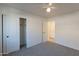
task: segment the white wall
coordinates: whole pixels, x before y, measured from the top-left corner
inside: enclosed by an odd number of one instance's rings
[[[27,45],[28,43],[27,47],[33,46],[42,42],[42,21],[43,19],[39,17],[35,16],[31,16],[33,15],[29,16],[29,18],[27,15]]]
[[[51,20],[54,20],[56,24],[56,33],[55,42],[62,45],[73,48],[79,50],[79,12],[75,12],[73,13],[67,14],[55,17],[52,17]]]
[[[0,11],[0,55],[3,55],[1,54],[2,52],[2,25],[1,14],[1,9]]]
[[[26,33],[27,37],[26,35],[27,48],[30,47],[31,47],[38,44],[42,42],[42,22],[44,19],[44,18],[37,16],[29,14],[25,12],[23,12],[19,10],[12,8],[7,7],[3,7],[3,14],[6,15],[10,15],[10,20],[14,20],[13,23],[16,24],[12,26],[14,27],[15,26],[17,34],[16,32],[16,39],[15,37],[16,43],[16,47],[15,47],[18,51],[19,47],[18,47],[20,44],[20,39],[19,41],[20,36],[19,33],[20,35],[19,27],[20,29],[19,24],[19,19],[20,17],[25,18],[27,19],[26,23],[27,23],[26,29],[28,29],[26,31],[27,35]],[[9,19],[9,16],[8,17]],[[11,18],[11,16],[12,16],[12,17]],[[8,22],[9,22],[9,21],[8,20]]]

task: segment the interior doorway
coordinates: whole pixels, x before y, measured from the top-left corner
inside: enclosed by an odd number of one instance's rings
[[[23,49],[21,48],[26,47],[26,19],[24,18],[20,18],[20,49]]]
[[[55,36],[55,21],[48,21],[48,41],[53,42],[54,42]]]

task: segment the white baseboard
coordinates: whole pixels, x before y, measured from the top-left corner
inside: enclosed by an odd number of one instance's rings
[[[79,49],[68,46],[65,44],[64,44],[57,42],[53,42],[58,44],[59,44],[59,45],[67,47],[72,49],[77,50],[79,51]]]

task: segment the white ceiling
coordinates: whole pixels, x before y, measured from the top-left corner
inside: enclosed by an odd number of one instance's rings
[[[50,17],[64,14],[77,11],[79,10],[79,3],[53,3],[52,7],[53,6],[57,8],[55,9],[53,9],[51,13],[47,13],[43,7],[44,7],[48,4],[46,3],[3,3],[5,4],[0,4],[1,5],[7,6],[19,9],[24,11],[30,13],[44,17],[48,17],[46,18]]]

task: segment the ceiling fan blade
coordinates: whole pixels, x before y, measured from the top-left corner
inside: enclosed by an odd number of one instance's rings
[[[49,8],[47,7],[42,7],[45,8]]]
[[[51,7],[49,8],[55,9],[57,7]]]
[[[42,7],[46,9],[47,8],[55,9],[56,7],[51,6],[53,7],[47,6],[49,7]]]

